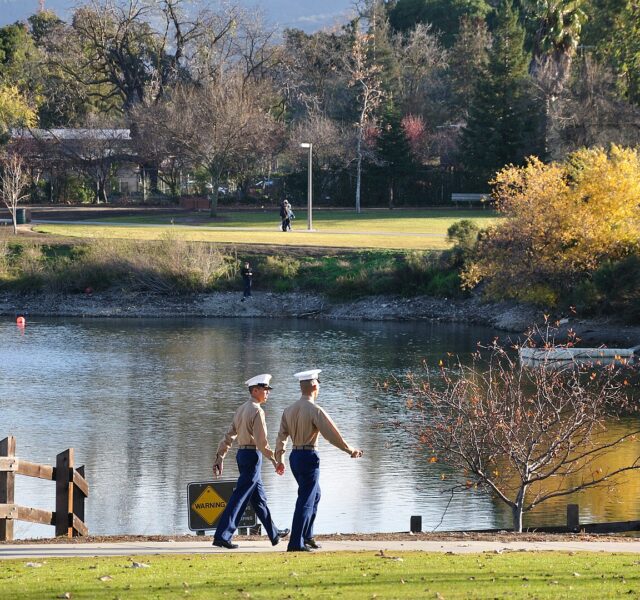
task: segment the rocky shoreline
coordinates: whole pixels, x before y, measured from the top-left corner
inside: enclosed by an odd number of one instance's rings
[[[421,296],[415,297],[383,296],[367,297],[351,301],[337,302],[318,295],[298,293],[257,292],[243,303],[239,292],[218,292],[185,296],[171,296],[158,294],[109,292],[67,295],[59,294],[22,294],[6,292],[0,294],[0,315],[11,317],[23,315],[28,319],[35,316],[93,318],[283,318],[385,321],[432,321],[486,326],[509,334],[522,334],[535,323],[543,323],[545,316],[538,308],[509,302],[489,303],[476,298],[460,300]],[[605,345],[611,347],[629,347],[640,344],[640,326],[626,325],[613,319],[570,319],[562,319],[559,334],[559,340],[570,329],[576,332],[583,345]]]

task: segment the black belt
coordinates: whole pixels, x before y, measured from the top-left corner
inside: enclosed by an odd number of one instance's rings
[[[313,445],[306,445],[296,446],[294,445],[292,449],[295,450],[316,450],[316,447]]]
[[[256,446],[254,445],[242,445],[238,446],[238,449],[250,449],[255,450],[256,448]]]

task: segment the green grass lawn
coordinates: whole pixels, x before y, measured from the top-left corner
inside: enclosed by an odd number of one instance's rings
[[[640,559],[636,554],[525,552],[452,555],[433,553],[386,553],[393,558],[382,558],[373,553],[277,554],[236,554],[91,558],[0,561],[0,599],[28,599],[59,598],[86,599],[211,598],[298,599],[443,598],[447,600],[476,598],[597,599],[640,596]],[[148,568],[132,568],[132,560],[146,564]],[[27,562],[40,563],[40,567],[26,567]]]
[[[279,230],[280,219],[276,211],[236,212],[221,212],[216,220],[205,218],[202,213],[156,217],[126,217],[104,220],[104,225],[83,225],[61,224],[36,226],[33,230],[53,235],[90,238],[101,237],[135,239],[158,239],[168,230],[188,241],[215,242],[225,244],[252,244],[294,246],[312,246],[342,248],[361,248],[435,250],[447,248],[446,233],[449,226],[456,221],[467,218],[476,221],[480,227],[485,227],[498,218],[493,211],[449,210],[425,211],[371,211],[358,214],[351,212],[314,210],[313,232],[306,232],[306,212],[298,210],[293,232],[285,233]],[[184,223],[186,218],[198,218],[198,222]],[[211,230],[206,227],[214,227],[219,229]]]

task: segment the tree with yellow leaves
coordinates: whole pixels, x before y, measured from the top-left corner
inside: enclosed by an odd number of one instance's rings
[[[17,86],[8,85],[0,86],[0,140],[8,141],[8,137],[12,128],[26,127],[30,127],[35,125],[37,121],[36,111],[31,107],[26,99]]]
[[[578,282],[588,277],[605,261],[615,261],[640,251],[640,155],[637,150],[612,146],[609,151],[599,148],[578,150],[563,162],[546,164],[532,156],[523,167],[508,166],[498,173],[492,182],[497,209],[508,218],[486,232],[479,243],[475,258],[468,265],[463,275],[464,286],[473,287],[483,280],[487,283],[488,296],[508,297],[552,306]]]

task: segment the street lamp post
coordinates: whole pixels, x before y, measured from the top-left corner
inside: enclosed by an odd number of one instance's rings
[[[308,186],[307,219],[307,231],[313,231],[312,224],[312,198],[313,194],[312,185],[312,143],[301,143],[300,147],[308,149]]]

